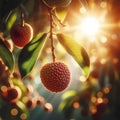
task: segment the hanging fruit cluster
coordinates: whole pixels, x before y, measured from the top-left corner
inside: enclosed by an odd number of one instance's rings
[[[28,110],[36,107],[36,105],[42,105],[45,111],[50,112],[53,110],[52,105],[46,101],[40,94],[35,97],[34,92],[31,93],[22,80],[25,80],[29,76],[35,65],[39,59],[38,59],[42,50],[45,45],[50,39],[51,47],[50,45],[51,50],[51,54],[52,62],[47,63],[40,68],[40,79],[44,86],[50,91],[55,93],[60,92],[64,90],[69,86],[71,79],[71,74],[69,68],[65,63],[60,60],[56,61],[54,42],[57,39],[60,44],[65,48],[66,52],[72,56],[82,69],[82,74],[86,79],[89,75],[90,69],[90,62],[89,57],[85,49],[73,39],[73,38],[66,34],[61,33],[61,31],[56,32],[55,30],[58,26],[63,28],[64,25],[59,18],[59,14],[57,10],[62,7],[62,9],[69,6],[72,0],[42,0],[42,2],[48,11],[50,20],[48,20],[49,26],[49,31],[44,31],[37,34],[33,36],[33,29],[31,25],[27,22],[25,22],[25,16],[24,5],[27,2],[23,0],[11,1],[1,0],[0,9],[0,23],[1,21],[0,30],[0,86],[0,103],[1,105],[0,110],[0,114],[1,118],[5,119],[15,120],[20,119],[25,120],[29,119],[29,114]],[[5,113],[10,115],[4,116]],[[66,11],[64,17],[66,16],[67,10]],[[7,6],[10,9],[6,9]],[[9,41],[11,42],[9,45]]]

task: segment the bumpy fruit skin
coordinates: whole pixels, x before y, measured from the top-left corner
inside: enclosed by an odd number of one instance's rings
[[[72,0],[42,0],[45,4],[46,5],[51,8],[58,7],[66,7],[70,4]]]
[[[70,82],[70,72],[68,68],[64,63],[60,62],[50,62],[52,63],[48,63],[43,66],[40,71],[40,77],[43,84],[46,88],[52,92],[60,92],[67,88]]]
[[[25,22],[23,27],[22,25],[18,23],[18,24],[13,25],[13,27],[12,27],[10,32],[11,38],[13,42],[16,46],[21,48],[22,47],[23,47],[32,39],[33,35],[33,30],[31,26],[27,23],[26,24]]]

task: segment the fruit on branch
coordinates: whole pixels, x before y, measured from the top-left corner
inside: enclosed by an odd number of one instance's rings
[[[1,94],[3,99],[11,103],[16,103],[19,99],[20,98],[22,93],[21,92],[20,88],[16,86],[12,87],[8,87],[5,91],[1,92],[3,93]]]
[[[42,68],[41,67],[40,74],[41,80],[44,86],[49,90],[53,92],[60,92],[67,88],[70,82],[70,73],[69,69],[64,63],[60,62],[53,62],[45,64]]]
[[[45,103],[44,108],[45,111],[48,112],[52,112],[53,110],[53,106],[49,103]]]
[[[14,25],[13,25],[10,32],[11,38],[14,44],[18,47],[23,47],[32,39],[33,35],[33,30],[30,24],[26,23],[25,22],[23,26],[19,23]]]
[[[36,107],[36,103],[34,99],[35,98],[30,98],[26,101],[26,105],[28,109],[34,109]]]
[[[36,100],[37,105],[42,105],[46,102],[45,101],[44,97],[40,96],[37,100],[37,102]]]
[[[41,0],[45,3],[44,4],[51,8],[58,7],[66,7],[70,4],[72,0]]]

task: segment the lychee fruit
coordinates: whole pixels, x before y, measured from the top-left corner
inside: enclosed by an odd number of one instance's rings
[[[25,25],[21,25],[20,23],[13,25],[10,32],[11,38],[13,42],[15,45],[16,46],[22,48],[20,47],[24,47],[32,38],[33,36],[33,30],[30,24],[26,23],[23,24]]]
[[[26,103],[27,108],[30,109],[34,109],[36,107],[36,103],[34,98],[29,98]]]
[[[70,76],[70,71],[66,64],[65,64],[62,62],[50,62],[52,63],[48,63],[43,66],[40,71],[40,77],[43,84],[49,91],[54,92],[60,92],[67,88],[70,82],[70,78],[71,74]]]
[[[48,112],[52,112],[53,111],[53,107],[52,104],[48,103],[45,103],[44,108],[45,111]]]
[[[41,105],[45,103],[45,101],[44,97],[40,96],[39,97],[36,102],[38,104],[36,105]]]
[[[16,86],[12,87],[8,87],[5,92],[4,90],[2,93],[2,98],[7,101],[11,103],[14,103],[18,101],[21,96],[22,93],[21,92],[20,88]]]

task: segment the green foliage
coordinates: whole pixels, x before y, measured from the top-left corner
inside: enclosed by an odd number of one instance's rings
[[[64,8],[56,8],[55,11],[56,16],[62,21],[64,21],[65,18],[67,14],[67,8],[62,9]]]
[[[61,102],[58,108],[59,111],[61,111],[68,106],[71,106],[71,104],[73,100],[74,97],[78,94],[77,91],[73,90],[68,90],[70,91],[66,91],[62,96],[63,101]]]
[[[16,52],[20,52],[17,63],[15,64],[18,64],[19,71],[21,75],[22,78],[29,74],[33,68],[37,61],[43,47],[46,42],[47,37],[47,33],[42,32],[38,34],[20,51]],[[83,75],[87,78],[89,74],[90,70],[90,62],[89,57],[86,50],[73,39],[69,36],[65,34],[57,34],[57,37],[62,46],[65,48],[66,52],[68,52],[76,61],[79,64],[83,71]],[[1,36],[7,38],[9,37],[9,33],[12,26],[16,20],[20,19],[17,14],[17,9],[19,8],[20,4],[24,2],[26,0],[11,0],[13,1],[7,0],[1,0],[0,3],[0,31],[5,35]],[[24,96],[26,96],[26,89],[22,81],[18,79],[15,78],[11,79],[12,80],[12,84],[18,86],[21,90],[22,94],[21,98],[17,101],[15,105],[9,105],[6,101],[6,103],[1,105],[0,110],[0,117],[5,120],[21,120],[20,116],[23,114],[27,116],[26,120],[27,120],[29,115],[28,111],[24,102],[22,101]],[[2,58],[3,62],[7,65],[10,71],[16,70],[14,68],[14,61],[15,53],[13,57],[13,55],[6,46],[4,42],[0,39],[0,58]],[[63,102],[60,104],[59,109],[61,111],[67,108],[68,113],[71,114],[72,110],[71,108],[73,107],[72,104],[78,94],[79,93],[73,90],[72,90],[63,94],[62,98]],[[58,28],[54,25],[62,25],[62,23],[67,15],[67,8],[62,8],[57,5],[52,14],[53,19],[52,24],[50,27],[53,27],[53,30],[55,30],[54,27]],[[65,7],[70,4],[72,0],[67,0],[64,4],[64,0],[62,0],[63,2],[59,1],[60,6],[64,6]],[[12,109],[14,109],[18,110],[18,114],[15,116],[10,113]],[[52,31],[52,35],[53,35],[55,31]],[[0,102],[2,103],[3,101],[2,99]],[[4,116],[5,113],[8,116]],[[47,24],[50,22],[49,19]],[[25,11],[24,11],[24,12],[28,13]]]
[[[11,28],[15,22],[17,18],[17,12],[15,11],[13,11],[9,16],[6,22],[6,29],[4,33],[4,35],[8,36],[6,35],[8,35]]]
[[[11,71],[15,70],[14,69],[14,59],[13,55],[9,50],[2,40],[0,38],[0,57],[1,57],[3,61],[7,66],[10,70]]]
[[[19,68],[22,78],[28,74],[32,69],[37,60],[38,56],[39,58],[40,52],[45,42],[47,34],[45,33],[41,33],[39,34],[32,39],[31,42],[30,42],[24,47],[20,53],[18,62]]]
[[[90,72],[90,62],[89,57],[85,49],[74,40],[74,39],[67,35],[63,34],[57,34],[58,39],[59,41],[70,55],[73,57],[80,66],[81,68],[82,66],[83,71],[83,75],[85,75],[85,77],[89,77],[88,76]]]
[[[64,100],[70,97],[71,97],[75,96],[77,92],[75,90],[71,90],[66,92],[62,95],[62,99]]]
[[[57,0],[42,0],[45,4],[46,5],[51,8],[58,7],[66,7],[70,4],[72,0],[59,0],[61,1]]]
[[[20,120],[24,118],[21,118],[22,114],[27,118],[24,119],[28,120],[29,118],[29,114],[25,104],[23,102],[19,101],[15,104],[11,105],[7,104],[9,103],[3,103],[5,104],[1,107],[3,108],[0,108],[0,116],[1,116],[3,120]],[[16,113],[11,111],[13,110],[16,110],[17,114],[15,116],[14,114]]]
[[[25,1],[26,0],[12,0],[12,2],[9,0],[1,0],[0,3],[0,24],[1,22],[0,27],[0,29],[3,33],[6,29],[6,23],[9,17],[9,16],[13,9],[17,8],[21,3]]]

